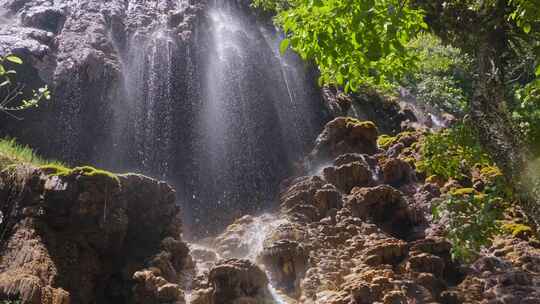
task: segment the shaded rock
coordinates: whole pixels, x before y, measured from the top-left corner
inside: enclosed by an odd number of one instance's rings
[[[369,188],[354,188],[344,205],[351,210],[352,215],[360,218],[370,220],[379,225],[385,231],[391,234],[403,237],[407,235],[407,233],[412,227],[411,213],[406,202],[399,191],[388,185],[380,185],[380,186]]]
[[[168,285],[159,294],[159,287],[169,284],[180,284],[183,279],[183,274],[193,266],[187,246],[181,239],[181,224],[179,210],[175,203],[175,193],[169,185],[140,175],[129,174],[116,177],[107,173],[90,174],[83,170],[75,170],[61,176],[29,166],[19,166],[0,172],[0,209],[6,218],[0,224],[3,234],[0,262],[0,298],[22,298],[24,303],[107,303],[120,302],[143,303],[159,303],[160,296],[171,298],[172,285]],[[178,291],[178,302],[184,297]],[[139,290],[145,296],[140,298]]]
[[[300,293],[300,282],[303,277],[307,269],[308,257],[308,252],[297,242],[286,240],[280,240],[264,246],[263,250],[259,258],[262,264],[264,264],[269,272],[275,286],[286,291],[289,295],[298,296]]]
[[[383,180],[384,183],[395,186],[399,186],[399,185],[410,181],[412,173],[412,169],[408,163],[398,158],[391,158],[385,162],[382,166]]]
[[[292,181],[290,186],[282,191],[280,195],[280,208],[283,213],[305,222],[309,222],[319,220],[324,217],[326,212],[334,203],[339,205],[339,201],[332,201],[332,199],[337,199],[336,194],[324,193],[320,193],[317,201],[315,198],[317,191],[324,189],[336,191],[334,187],[326,184],[319,176],[313,176],[311,177],[304,177],[298,178]]]
[[[445,261],[441,258],[435,255],[430,254],[426,253],[413,253],[405,262],[405,271],[419,272],[430,273],[438,277],[442,277],[445,270]]]
[[[416,121],[415,115],[400,105],[399,101],[392,97],[382,95],[374,90],[364,90],[354,93],[346,94],[339,89],[324,87],[322,90],[324,99],[331,113],[334,117],[343,116],[350,116],[362,120],[374,121],[380,129],[382,133],[389,134],[394,134],[399,133],[402,129],[401,124],[407,120]]]
[[[334,185],[339,189],[348,194],[352,188],[358,186],[368,186],[372,181],[372,174],[368,167],[362,164],[361,162],[356,161],[346,164],[342,165],[338,167],[327,167],[323,169],[323,175],[325,180]]]
[[[25,26],[32,27],[44,30],[55,33],[59,33],[63,26],[66,19],[66,15],[62,9],[55,7],[37,6],[25,11],[21,17],[22,24]]]

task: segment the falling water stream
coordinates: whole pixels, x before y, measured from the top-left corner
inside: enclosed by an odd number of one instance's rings
[[[280,219],[273,215],[269,214],[263,214],[253,218],[253,221],[245,227],[243,237],[238,247],[248,249],[242,254],[238,254],[232,257],[240,259],[247,259],[256,262],[263,249],[265,238],[270,234],[279,226],[288,222],[284,219]],[[210,244],[202,244],[192,243],[190,246],[194,260],[196,261],[198,274],[208,272],[215,262],[222,258],[217,250]],[[287,297],[281,294],[272,284],[271,276],[268,288],[270,294],[272,303],[267,304],[289,304],[295,300],[287,300]],[[205,253],[210,252],[217,258],[214,260],[208,260],[203,256],[207,254],[198,255],[199,252]],[[187,304],[191,299],[191,295],[188,291],[187,296]],[[264,269],[264,265],[259,266]]]

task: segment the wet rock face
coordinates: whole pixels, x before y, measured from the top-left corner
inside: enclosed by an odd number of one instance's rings
[[[303,278],[308,267],[308,251],[298,242],[285,239],[266,244],[259,258],[261,263],[264,265],[269,272],[272,279],[276,286],[290,294],[298,296],[301,292],[300,287],[301,279]]]
[[[217,263],[211,270],[209,276],[209,281],[212,287],[212,298],[210,303],[215,304],[244,303],[263,303],[264,299],[269,300],[270,296],[268,289],[268,279],[265,273],[257,266],[248,260],[229,259]]]
[[[25,303],[37,304],[62,303],[183,303],[182,285],[185,273],[193,267],[187,246],[181,239],[182,228],[174,192],[169,185],[143,176],[130,174],[119,176],[117,180],[108,175],[88,176],[81,172],[74,172],[62,177],[47,174],[36,168],[20,166],[0,173],[0,208],[5,217],[1,225],[3,231],[0,250],[0,299],[19,298]]]
[[[136,32],[141,36],[149,35],[165,24],[182,46],[175,50],[178,57],[185,57],[195,40],[194,28],[205,20],[200,14],[205,2],[190,3],[181,1],[146,1],[130,0],[94,1],[90,0],[74,1],[6,0],[0,2],[0,11],[4,18],[0,26],[0,54],[14,53],[22,57],[25,63],[18,71],[18,76],[30,87],[37,87],[47,83],[54,93],[52,101],[35,110],[21,114],[27,116],[24,135],[17,131],[22,127],[16,122],[0,120],[3,130],[39,148],[42,152],[76,163],[95,163],[104,160],[111,150],[110,145],[115,127],[111,123],[114,114],[114,106],[121,106],[126,112],[130,109],[118,100],[124,98],[123,67],[131,58],[128,52],[130,37]],[[190,73],[184,60],[177,63],[177,70],[184,70],[175,74],[175,79],[184,79]],[[142,49],[148,47],[143,41],[137,46]]]

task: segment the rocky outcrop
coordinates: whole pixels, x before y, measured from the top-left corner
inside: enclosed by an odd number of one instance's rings
[[[280,210],[278,215],[245,216],[237,220],[212,242],[217,250],[225,255],[233,253],[253,260],[263,266],[274,289],[272,303],[303,304],[439,303],[443,304],[488,303],[537,303],[540,280],[537,267],[540,257],[537,243],[526,241],[528,234],[513,232],[517,237],[506,235],[500,236],[491,247],[480,253],[479,258],[471,265],[465,265],[452,258],[452,244],[443,237],[441,224],[431,220],[432,202],[457,185],[456,181],[444,183],[436,178],[426,178],[414,170],[419,132],[406,132],[388,140],[374,155],[362,154],[362,147],[337,156],[321,171],[284,181],[279,198]],[[191,302],[201,304],[216,303],[218,293],[221,299],[230,299],[230,303],[244,303],[239,300],[245,293],[239,285],[244,280],[237,277],[253,276],[253,282],[261,281],[248,262],[224,261],[197,281]],[[337,172],[354,166],[368,168],[374,177],[366,184],[352,171],[347,171],[340,176]],[[246,303],[266,303],[247,295]],[[484,175],[499,176],[491,167]],[[482,179],[479,171],[474,182]],[[200,252],[201,258],[209,255],[205,252]]]
[[[347,116],[362,120],[373,121],[378,127],[381,132],[385,134],[396,134],[402,131],[404,126],[411,122],[415,122],[418,120],[414,113],[404,105],[400,104],[400,100],[394,97],[387,96],[369,89],[347,94],[334,88],[324,87],[322,90],[325,103],[330,112],[334,117]]]
[[[495,240],[493,245],[486,254],[479,258],[472,266],[469,274],[462,283],[458,285],[453,296],[464,303],[540,303],[540,273],[539,269],[540,255],[540,251],[537,246],[533,247],[530,243],[524,240],[500,237]]]
[[[343,192],[348,193],[356,186],[367,186],[373,182],[372,177],[372,173],[369,168],[365,163],[366,162],[355,161],[336,167],[327,167],[323,169],[323,176],[326,181],[334,185]]]
[[[382,229],[391,234],[395,235],[399,235],[403,237],[407,235],[413,225],[413,221],[409,207],[403,196],[399,191],[388,185],[383,185],[371,188],[356,188],[352,191],[345,204],[354,216],[364,220],[368,220],[379,225]]]
[[[268,288],[268,279],[265,273],[257,266],[248,260],[237,259],[221,260],[212,268],[208,276],[209,286],[207,289],[200,289],[195,292],[191,299],[191,303],[196,304],[223,304],[264,303],[272,303],[272,297]]]
[[[140,175],[130,174],[118,176],[88,167],[72,170],[52,167],[38,168],[22,165],[8,168],[0,173],[0,209],[3,216],[0,225],[0,299],[21,299],[24,304],[83,303],[184,303],[182,287],[185,277],[193,266],[187,245],[181,239],[182,230],[179,209],[175,202],[175,193],[169,185]]]
[[[300,242],[285,239],[281,239],[273,242],[268,242],[260,254],[259,261],[266,266],[274,283],[275,287],[279,288],[296,297],[301,294],[300,285],[302,279],[308,267],[308,260],[309,256],[307,251]]]
[[[338,117],[327,124],[317,139],[314,148],[308,157],[308,161],[315,165],[332,160],[341,154],[352,153],[358,153],[373,154],[377,152],[377,142],[378,131],[376,126],[372,122],[366,121],[360,121],[356,119],[348,117]]]

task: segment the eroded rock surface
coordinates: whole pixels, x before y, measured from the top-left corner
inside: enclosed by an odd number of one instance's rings
[[[187,275],[193,267],[187,244],[181,238],[182,230],[179,209],[175,202],[175,192],[168,184],[139,175],[131,174],[116,176],[105,174],[88,175],[82,171],[76,171],[60,176],[38,168],[26,166],[16,166],[0,172],[0,208],[4,216],[0,225],[2,233],[0,243],[0,299],[21,299],[24,304],[113,303],[184,303],[183,285]]]

